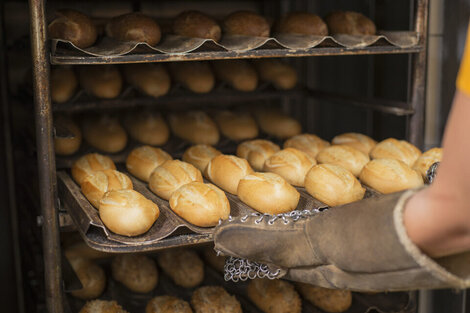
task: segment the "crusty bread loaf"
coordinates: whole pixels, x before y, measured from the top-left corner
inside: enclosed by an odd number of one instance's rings
[[[305,178],[305,188],[310,195],[324,203],[330,206],[336,206],[360,200],[364,197],[365,190],[353,174],[347,170],[340,166],[329,164],[320,164],[311,168]]]
[[[207,166],[205,172],[205,176],[211,180],[215,184],[224,190],[232,194],[237,194],[237,190],[239,181],[244,177],[249,174],[253,173],[253,170],[249,164],[245,159],[239,158],[235,156],[229,155],[218,155],[211,160]]]
[[[99,171],[109,169],[116,169],[114,162],[107,156],[95,153],[90,153],[92,154],[87,154],[81,157],[76,161],[74,163],[71,169],[71,173],[74,180],[80,185],[85,179],[88,175],[92,175],[95,171]]]
[[[300,197],[299,192],[280,176],[273,173],[264,173],[258,172],[246,176],[240,180],[238,187],[237,194],[240,200],[261,213],[276,214],[285,213],[293,210],[297,207]]]
[[[127,115],[124,121],[125,126],[132,138],[141,143],[154,146],[159,146],[163,145],[168,141],[170,134],[169,128],[163,117],[159,113],[144,111],[139,111],[132,114]]]
[[[262,131],[267,134],[273,136],[277,137],[282,139],[291,137],[296,135],[301,132],[301,127],[300,123],[296,120],[278,111],[274,110],[264,110],[255,112],[255,116],[259,126]]]
[[[240,304],[236,297],[229,294],[227,292],[223,287],[217,286],[204,286],[195,290],[192,295],[191,300],[191,304],[194,309],[194,313],[211,313],[215,312],[226,313],[242,313],[242,309]]]
[[[193,313],[193,312],[188,302],[173,296],[165,295],[157,296],[153,298],[147,303],[145,313]]]
[[[248,297],[259,309],[265,313],[300,313],[302,309],[301,299],[299,295],[292,284],[286,281],[278,279],[271,280],[269,279],[257,279],[250,281],[247,287],[247,293]]]
[[[235,141],[239,141],[254,138],[258,136],[258,127],[253,117],[249,113],[245,112],[236,112],[226,110],[215,113],[214,118],[222,134],[226,137],[230,139]]]
[[[306,12],[291,12],[281,18],[278,25],[278,31],[281,33],[296,34],[305,35],[328,36],[328,28],[326,24],[322,19],[322,18],[315,14]]]
[[[326,16],[325,20],[327,24],[330,34],[337,34],[360,35],[376,35],[376,27],[373,21],[368,18],[362,14],[357,12],[347,11],[335,11]]]
[[[73,258],[68,260],[69,261],[74,271],[78,277],[83,287],[82,289],[71,291],[71,293],[74,297],[87,300],[90,299],[94,299],[100,296],[103,292],[105,288],[106,284],[106,277],[103,269],[92,261],[87,259],[79,258]]]
[[[88,302],[83,306],[79,312],[80,313],[130,313],[126,311],[115,301],[99,300],[94,300]]]
[[[212,64],[216,75],[218,79],[226,83],[236,90],[243,91],[247,92],[255,90],[258,84],[258,75],[254,67],[246,60],[222,60],[218,61],[213,61]]]
[[[82,88],[89,94],[98,98],[111,99],[118,97],[121,92],[123,84],[123,80],[120,72],[116,66],[112,65],[88,65],[78,67],[79,81]]]
[[[64,115],[57,115],[54,119],[54,123],[55,127],[61,127],[67,130],[74,135],[74,137],[68,138],[64,138],[56,137],[54,140],[54,147],[56,155],[71,155],[78,151],[80,147],[82,140],[82,134],[77,124],[70,118]]]
[[[182,186],[173,193],[169,199],[170,207],[176,214],[192,224],[202,227],[207,227],[216,226],[220,220],[226,220],[230,214],[230,205],[226,196],[222,190],[211,184],[205,184],[201,182],[192,182]]]
[[[209,63],[207,62],[199,62],[194,61],[190,62],[175,62],[169,63],[169,67],[171,75],[174,80],[182,85],[186,88],[193,92],[198,93],[207,93],[211,91],[214,87],[215,83],[215,76]]]
[[[101,200],[99,204],[99,214],[102,221],[105,226],[112,231],[117,234],[125,236],[136,236],[147,232],[157,219],[160,213],[157,204],[149,200],[139,193],[133,190],[115,190],[107,192]]]
[[[280,150],[279,146],[270,141],[261,139],[252,140],[246,141],[238,145],[237,150],[237,156],[247,160],[248,162],[255,171],[262,171],[265,161],[272,155]]]
[[[107,23],[105,31],[107,36],[121,41],[144,42],[151,46],[157,45],[161,38],[161,32],[158,23],[152,18],[136,12],[121,15],[113,18]]]
[[[355,176],[359,176],[360,173],[365,165],[370,161],[369,156],[360,151],[359,150],[347,145],[334,145],[325,148],[319,152],[316,158],[319,164],[323,164],[322,163],[338,165],[341,166],[349,171]]]
[[[93,175],[90,175],[85,178],[81,185],[82,192],[94,207],[99,208],[99,202],[106,192],[113,190],[129,189],[133,189],[133,184],[129,177],[123,173],[115,170],[107,169],[109,170],[98,171],[93,173]]]
[[[185,151],[183,155],[182,160],[193,165],[203,173],[204,173],[205,169],[212,158],[223,153],[211,146],[207,145],[195,145],[190,147]]]
[[[148,182],[153,171],[164,162],[168,160],[172,160],[172,157],[168,153],[161,149],[149,146],[141,146],[132,150],[129,154],[126,160],[126,167],[129,172],[134,176],[143,181]]]
[[[203,257],[206,263],[210,264],[209,265],[220,273],[224,273],[224,270],[226,257],[221,255],[217,255],[213,247],[208,247],[203,250]]]
[[[201,144],[216,145],[220,137],[216,124],[205,112],[199,111],[188,111],[183,113],[173,114],[169,115],[169,123],[173,134],[183,139],[195,144]]]
[[[153,171],[149,179],[149,188],[157,195],[165,200],[169,200],[172,194],[180,187],[191,182],[203,182],[202,174],[197,168],[190,164],[179,160],[169,160],[164,162]]]
[[[393,138],[389,138],[380,142],[371,150],[370,154],[371,158],[376,159],[384,158],[401,160],[406,164],[411,167],[419,157],[421,155],[421,151],[416,147],[410,143],[404,140],[398,140]]]
[[[156,286],[158,282],[158,272],[154,260],[142,254],[121,254],[113,258],[111,265],[112,275],[115,280],[121,283],[131,291],[139,293],[147,293],[153,290]]]
[[[91,146],[101,151],[109,153],[116,153],[124,149],[127,144],[127,134],[125,130],[121,125],[118,119],[107,115],[102,115],[104,116],[92,117],[84,120],[82,124],[83,136],[87,143]]]
[[[52,102],[57,103],[62,103],[66,102],[75,95],[78,84],[78,80],[76,75],[74,71],[71,67],[63,66],[58,67],[52,67],[50,74],[50,80],[51,98]]]
[[[433,148],[425,152],[417,159],[413,165],[413,169],[421,174],[423,178],[425,178],[429,169],[434,163],[439,162],[441,161],[443,152],[442,148]]]
[[[256,37],[269,37],[270,33],[270,26],[268,22],[265,18],[261,16],[256,13],[248,11],[238,11],[232,13],[225,18],[223,22],[223,30],[225,34],[232,35],[240,35]]]
[[[423,185],[423,180],[420,174],[416,171],[412,169],[402,161],[394,159],[375,159],[366,164],[359,176],[360,180],[366,185],[382,193],[386,194],[401,191],[407,189],[415,188]]]
[[[330,145],[328,142],[313,134],[301,134],[288,139],[284,143],[283,148],[294,148],[304,152],[314,159],[317,155],[321,150]]]
[[[335,136],[332,140],[332,145],[347,145],[357,149],[368,155],[369,155],[370,151],[374,148],[377,142],[371,138],[365,135],[358,133],[346,133]]]
[[[259,75],[260,80],[267,82],[273,85],[277,88],[282,90],[286,90],[293,89],[297,84],[298,80],[298,76],[297,72],[294,67],[287,63],[281,61],[277,59],[260,59],[253,61]]]
[[[166,69],[162,64],[144,63],[146,64],[137,64],[125,65],[123,68],[126,81],[131,85],[145,94],[152,97],[157,98],[168,93],[171,85],[170,75]]]
[[[339,313],[343,312],[347,310],[351,307],[352,301],[352,296],[351,291],[348,290],[330,289],[319,287],[303,283],[296,283],[296,286],[299,292],[306,300],[310,302],[317,307],[326,312],[335,313]]]
[[[220,40],[221,36],[221,29],[217,22],[212,18],[203,13],[196,11],[184,11],[178,15],[175,19],[173,23],[173,32],[178,35],[188,37],[200,38],[209,39],[216,41]]]
[[[76,46],[83,49],[88,47],[94,44],[97,38],[97,32],[95,26],[90,18],[86,15],[78,11],[69,9],[63,9],[55,12],[56,17],[48,26],[48,34],[50,38],[56,39],[60,39],[72,42]]]
[[[192,288],[201,284],[204,278],[204,265],[201,259],[193,250],[187,249],[171,249],[160,252],[157,256],[157,262],[160,267],[173,281],[177,285],[186,288]]]

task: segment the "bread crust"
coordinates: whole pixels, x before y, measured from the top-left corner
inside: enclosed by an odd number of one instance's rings
[[[144,42],[151,46],[155,46],[161,39],[161,31],[159,25],[154,19],[141,13],[135,12],[133,13],[124,14],[113,18],[107,23],[105,30],[107,36],[121,41]]]
[[[157,98],[167,94],[171,86],[171,81],[169,73],[162,64],[138,64],[126,65],[123,67],[126,81],[140,91],[149,96]]]
[[[294,148],[304,152],[313,158],[316,158],[317,154],[323,149],[331,145],[330,143],[313,134],[301,134],[292,137],[285,141],[283,147],[286,148]]]
[[[171,249],[160,252],[157,256],[157,261],[161,269],[173,280],[176,285],[186,288],[192,288],[201,284],[204,278],[204,265],[202,261],[195,251],[190,249]]]
[[[297,34],[303,35],[328,36],[328,28],[326,24],[322,19],[322,18],[315,14],[306,12],[291,12],[281,18],[278,25],[278,30],[280,33]]]
[[[305,177],[307,173],[316,163],[315,159],[311,157],[307,154],[299,150],[292,148],[286,148],[273,154],[265,161],[263,169],[265,171],[277,174],[284,178],[287,182],[295,186],[304,187]]]
[[[256,139],[243,142],[238,145],[236,154],[239,157],[247,160],[248,162],[255,171],[262,171],[264,166],[265,161],[275,153],[279,151],[280,147],[272,142],[267,140],[261,139]]]
[[[205,172],[205,176],[210,179],[213,183],[227,192],[233,194],[237,194],[237,190],[240,179],[241,179],[247,175],[253,173],[253,170],[249,164],[246,160],[232,155],[218,155],[211,160],[207,166]]]
[[[173,32],[178,35],[188,37],[211,39],[215,41],[219,41],[221,37],[221,29],[217,22],[212,18],[205,14],[198,11],[184,11],[177,16],[174,21],[173,26]]]
[[[182,157],[182,160],[193,165],[203,173],[204,173],[205,169],[212,158],[223,153],[211,146],[203,144],[198,145],[194,145],[188,148],[184,153]]]
[[[256,13],[248,11],[237,11],[232,13],[225,18],[223,22],[223,29],[226,34],[231,35],[238,35],[260,37],[269,37],[270,33],[270,26],[266,19],[262,16]]]
[[[50,76],[51,100],[55,103],[62,103],[66,102],[72,98],[75,94],[78,86],[78,80],[74,70],[70,67],[62,66],[54,67],[51,69]]]
[[[211,91],[214,87],[215,83],[215,76],[209,63],[207,62],[199,62],[193,61],[191,62],[173,62],[169,64],[170,73],[173,79],[191,91],[197,93],[207,93]]]
[[[106,277],[103,269],[92,261],[81,258],[75,258],[71,259],[68,259],[74,271],[78,277],[83,287],[82,289],[72,291],[71,293],[74,297],[86,300],[90,300],[99,297],[103,292],[105,288],[106,284]]]
[[[291,137],[301,133],[301,126],[299,122],[293,118],[278,111],[257,111],[255,115],[259,126],[261,130],[265,133],[282,139]]]
[[[156,286],[158,282],[158,277],[159,277],[156,265],[153,259],[141,254],[122,254],[115,257],[111,263],[112,275],[115,280],[121,283],[131,291],[139,293],[147,293],[153,290]]]
[[[95,172],[91,175],[87,176],[81,185],[82,192],[85,196],[95,208],[99,208],[99,202],[106,192],[113,190],[129,189],[133,189],[133,184],[129,177],[125,174],[115,170],[108,169],[108,170],[99,171]]]
[[[373,21],[359,12],[345,11],[335,11],[326,16],[325,20],[328,26],[328,28],[331,34],[337,34],[360,35],[376,35],[376,27]]]
[[[181,138],[194,144],[201,144],[214,145],[218,143],[220,136],[216,123],[203,111],[189,111],[184,113],[172,114],[169,117],[169,123],[173,134]]]
[[[96,171],[111,169],[115,170],[116,167],[113,161],[107,156],[96,153],[90,153],[82,156],[77,160],[74,163],[71,169],[71,173],[74,180],[80,185],[88,175],[92,175]]]
[[[421,151],[416,147],[410,143],[404,140],[398,140],[393,138],[389,138],[380,142],[371,150],[370,155],[372,159],[396,159],[401,161],[411,167],[419,157],[421,155]]]
[[[125,130],[122,126],[117,118],[104,115],[106,116],[93,117],[83,121],[82,124],[83,136],[87,143],[98,150],[108,153],[116,153],[122,150],[126,147],[128,138]]]
[[[332,145],[348,145],[359,150],[364,153],[368,155],[372,149],[376,146],[377,142],[371,138],[363,134],[358,133],[354,133],[346,133],[335,136],[332,140]]]
[[[166,152],[164,150],[146,145],[135,148],[131,151],[128,156],[126,160],[126,168],[132,175],[145,182],[148,182],[153,171],[159,166],[168,160],[172,160],[172,157]]]
[[[332,164],[341,166],[351,172],[354,176],[358,177],[364,166],[370,161],[369,156],[358,150],[350,146],[346,145],[334,145],[325,148],[319,152],[316,158],[320,164],[324,163],[328,164]]]
[[[126,311],[115,301],[97,300],[93,300],[86,303],[81,309],[79,313],[130,313]]]
[[[90,95],[98,98],[107,99],[113,99],[119,96],[121,92],[123,84],[123,79],[121,74],[117,67],[113,65],[91,65],[87,66],[82,66],[78,67],[79,80],[82,88]]]
[[[301,300],[293,285],[285,281],[278,279],[273,280],[265,279],[256,279],[251,281],[250,281],[247,287],[247,294],[250,300],[260,309],[265,313],[300,313],[302,308]]]

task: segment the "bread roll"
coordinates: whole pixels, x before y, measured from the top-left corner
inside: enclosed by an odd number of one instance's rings
[[[376,35],[376,27],[373,21],[368,18],[362,14],[357,12],[347,11],[335,11],[326,16],[325,20],[328,26],[328,28],[331,34],[365,35]]]
[[[146,63],[144,64],[140,64],[124,65],[124,74],[127,82],[134,87],[146,95],[156,98],[167,94],[170,88],[171,84],[170,76],[165,67],[161,64]]]
[[[149,188],[157,195],[165,200],[169,200],[172,194],[180,187],[191,182],[203,182],[203,180],[201,172],[191,164],[177,160],[168,160],[163,163],[154,170],[150,176],[149,181]]]
[[[213,247],[208,247],[203,250],[203,257],[206,263],[207,263],[213,268],[219,272],[224,274],[224,270],[226,257],[221,255],[218,256]]]
[[[86,303],[81,309],[79,313],[130,313],[126,311],[115,301],[97,300],[93,300]]]
[[[278,279],[273,280],[267,279],[256,279],[249,282],[247,288],[247,293],[248,297],[259,309],[265,313],[300,313],[302,308],[300,296],[298,294],[291,283]]]
[[[122,254],[115,257],[111,263],[112,275],[115,280],[121,283],[131,291],[139,293],[147,293],[152,291],[156,286],[158,282],[158,272],[154,260],[142,254]]]
[[[245,159],[239,158],[235,156],[229,155],[220,155],[213,158],[209,163],[206,168],[205,172],[205,176],[209,178],[212,182],[224,190],[232,194],[237,194],[237,190],[239,181],[244,177],[249,174],[253,173],[253,170]]]
[[[382,193],[387,194],[418,187],[423,185],[423,180],[420,174],[401,161],[393,159],[374,159],[365,166],[359,176],[360,180],[366,185]]]
[[[90,299],[94,299],[100,296],[103,292],[105,288],[106,284],[106,277],[103,269],[92,261],[81,258],[74,259],[68,259],[74,271],[78,277],[82,285],[82,289],[72,291],[71,293],[74,297],[87,300]]]
[[[163,150],[159,148],[155,148],[150,146],[140,146],[140,147],[133,149],[129,154],[126,160],[126,167],[129,172],[134,176],[143,181],[148,182],[153,171],[159,166],[168,160],[172,160],[172,157],[168,153]]]
[[[223,29],[225,34],[232,35],[239,35],[257,37],[269,37],[270,33],[270,26],[268,22],[265,18],[261,16],[256,13],[248,11],[238,11],[232,13],[225,18],[223,22]]]
[[[82,192],[85,196],[95,208],[99,208],[99,203],[102,198],[107,191],[115,190],[128,189],[133,189],[133,185],[132,182],[127,175],[118,171],[109,169],[108,170],[98,171],[90,175],[85,178],[81,185]]]
[[[389,138],[380,142],[371,150],[370,155],[372,159],[379,159],[384,158],[401,160],[410,167],[414,164],[421,154],[421,151],[416,147],[410,143],[404,140],[398,140],[393,138]]]
[[[158,146],[164,145],[168,141],[170,134],[169,128],[162,116],[158,113],[144,111],[140,111],[129,115],[125,118],[124,123],[131,137],[138,142],[149,145]]]
[[[351,307],[352,301],[352,296],[351,291],[347,290],[328,289],[307,284],[301,283],[297,283],[296,286],[302,296],[303,297],[317,307],[324,311],[332,313],[339,313],[343,312],[347,310]]]
[[[57,103],[62,103],[66,102],[75,95],[78,84],[78,80],[76,75],[74,71],[71,67],[61,66],[59,67],[52,67],[50,74],[50,80],[51,98],[52,102]]]
[[[121,74],[116,66],[112,65],[89,65],[87,66],[79,66],[78,69],[79,79],[81,87],[89,94],[97,98],[110,99],[118,97],[122,91],[123,81]]]
[[[279,175],[272,173],[263,173],[259,172],[248,175],[241,179],[238,187],[237,194],[240,200],[261,213],[276,214],[285,213],[293,210],[297,207],[300,197],[300,195],[295,188],[290,185]]]
[[[171,249],[160,252],[157,256],[157,261],[162,270],[171,278],[176,285],[186,288],[192,288],[201,284],[204,278],[204,264],[197,254],[193,250],[187,249]]]
[[[173,134],[185,140],[195,144],[199,144],[216,145],[220,136],[215,122],[205,113],[201,111],[190,111],[182,113],[169,115],[169,123]]]
[[[352,173],[340,166],[329,164],[322,164],[312,167],[305,177],[305,187],[308,193],[317,199],[329,206],[336,206],[360,200],[364,197],[365,190],[354,176]]]
[[[178,298],[172,296],[164,295],[162,296],[157,296],[151,299],[147,304],[146,308],[145,313],[191,313],[193,312],[188,302]]]
[[[83,49],[88,47],[94,44],[97,38],[97,32],[95,26],[90,18],[86,15],[78,11],[69,9],[63,9],[55,12],[56,17],[48,26],[48,34],[50,38],[56,39],[60,39],[71,42],[76,46]]]
[[[83,156],[78,159],[73,165],[71,169],[71,173],[74,180],[80,185],[85,179],[88,175],[92,175],[94,172],[109,169],[115,170],[116,168],[115,164],[109,157],[99,154],[95,153],[91,153]]]
[[[190,147],[185,151],[183,155],[182,160],[193,165],[203,173],[204,173],[205,169],[212,158],[218,155],[223,154],[219,150],[207,145],[195,145]]]
[[[281,18],[278,26],[278,30],[280,33],[295,34],[305,35],[328,36],[328,28],[325,22],[317,15],[312,13],[302,12],[291,12]]]
[[[258,84],[258,76],[256,71],[254,67],[246,60],[222,60],[218,61],[213,61],[212,65],[217,76],[219,80],[223,81],[229,85],[233,88],[237,90],[246,92],[255,90]]]
[[[71,155],[78,151],[80,147],[82,139],[82,135],[80,129],[76,123],[70,118],[63,115],[59,115],[54,118],[54,123],[55,127],[59,126],[67,130],[74,135],[74,137],[68,138],[54,137],[54,143],[55,153],[58,155]]]
[[[291,137],[296,135],[301,132],[301,127],[300,123],[296,120],[278,111],[268,110],[270,111],[258,111],[255,115],[259,126],[262,131],[267,134],[273,136],[277,137],[282,139]]]
[[[326,141],[315,135],[311,134],[302,134],[293,137],[284,142],[283,148],[294,148],[298,150],[302,151],[309,155],[310,157],[315,158],[321,150],[331,145]]]
[[[224,110],[225,111],[220,111],[215,114],[215,120],[222,134],[226,137],[230,139],[235,141],[239,141],[254,138],[258,136],[258,127],[253,117],[249,113],[243,112],[235,112]]]
[[[99,203],[99,215],[104,225],[112,231],[117,234],[125,236],[136,236],[147,232],[157,219],[160,213],[157,205],[139,193],[133,190],[114,190],[106,193]]]
[[[222,190],[211,184],[205,184],[201,182],[192,182],[182,186],[173,193],[169,201],[171,209],[179,216],[196,226],[207,227],[216,226],[219,220],[223,220],[227,219],[230,213],[230,205],[226,196]]]
[[[211,313],[215,312],[226,313],[242,313],[242,309],[240,304],[236,297],[229,294],[227,292],[223,287],[217,286],[205,286],[199,288],[193,292],[191,299],[191,304],[194,309],[194,313]]]
[[[442,152],[443,154],[442,148],[433,148],[423,153],[414,163],[412,168],[416,171],[421,174],[423,178],[426,178],[427,174],[427,172],[432,165],[437,162],[440,162],[442,158]]]
[[[139,13],[135,12],[133,13],[129,13],[112,18],[107,24],[105,30],[107,36],[121,41],[144,42],[151,46],[157,45],[161,38],[161,33],[160,28],[156,21],[152,18]]]
[[[341,166],[351,172],[354,176],[358,177],[361,171],[363,167],[370,161],[369,156],[360,151],[359,150],[347,145],[334,145],[325,148],[319,152],[316,158],[319,164],[323,163],[336,165]]]
[[[335,136],[332,140],[332,145],[347,145],[359,150],[365,154],[369,155],[370,151],[374,148],[377,142],[371,138],[365,135],[358,133],[346,133]]]
[[[298,76],[297,72],[294,67],[287,63],[281,61],[277,59],[261,59],[253,61],[259,75],[260,80],[267,82],[273,85],[277,88],[282,90],[286,90],[293,89],[297,84],[298,80]]]
[[[90,146],[107,153],[116,153],[124,149],[127,144],[127,134],[117,118],[105,115],[98,117],[93,117],[83,121],[83,136]]]
[[[238,145],[237,150],[237,156],[247,160],[253,169],[257,171],[262,171],[265,161],[272,155],[280,150],[279,146],[270,141],[261,139],[256,139],[254,140],[246,141]]]
[[[186,88],[193,92],[198,93],[206,93],[210,92],[213,88],[215,84],[215,77],[210,66],[208,62],[200,62],[193,61],[189,62],[175,62],[169,63],[169,67],[171,75],[174,80],[182,85]]]
[[[178,35],[187,37],[191,37],[209,39],[216,41],[220,40],[221,36],[221,29],[215,20],[205,14],[198,11],[184,11],[177,16],[174,21],[173,26],[173,32]]]

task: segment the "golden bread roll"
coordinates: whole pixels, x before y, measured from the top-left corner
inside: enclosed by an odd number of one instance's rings
[[[232,194],[237,194],[237,190],[239,181],[244,177],[249,174],[253,173],[253,170],[245,159],[239,158],[235,156],[229,155],[218,155],[211,160],[207,166],[205,172],[205,176],[211,180],[215,184],[224,190]]]
[[[153,290],[156,286],[158,282],[158,271],[154,260],[142,254],[122,254],[115,257],[111,263],[112,275],[115,280],[121,283],[131,291],[139,293],[147,293]]]
[[[63,115],[59,115],[54,118],[54,125],[64,128],[74,135],[74,137],[68,138],[64,138],[58,137],[54,138],[54,147],[56,155],[71,155],[78,151],[80,147],[82,140],[82,134],[77,124],[70,118]]]
[[[67,101],[75,95],[76,90],[78,86],[78,80],[76,75],[74,71],[71,67],[62,66],[58,67],[52,67],[50,74],[50,80],[51,98],[52,102],[59,103],[63,103]]]
[[[265,313],[300,313],[302,308],[301,299],[299,295],[292,284],[286,281],[278,279],[271,280],[269,279],[256,279],[249,282],[247,288],[247,293],[248,297],[259,309]]]
[[[144,42],[151,46],[157,45],[161,38],[161,31],[157,22],[152,18],[137,12],[124,14],[113,18],[107,23],[105,30],[107,36],[121,41]]]
[[[74,297],[87,300],[92,299],[98,298],[103,292],[105,288],[106,284],[106,276],[103,269],[92,261],[86,259],[80,258],[74,259],[68,259],[73,269],[80,281],[83,287],[82,289],[71,291],[71,293]]]
[[[109,170],[98,171],[90,175],[85,178],[81,185],[81,191],[90,202],[95,208],[99,208],[99,202],[104,195],[108,191],[114,190],[129,189],[133,189],[133,184],[129,177],[125,174],[115,170],[107,169]]]
[[[83,136],[89,145],[104,152],[111,153],[116,153],[124,149],[127,144],[127,134],[125,130],[121,125],[118,119],[114,117],[104,115],[99,117],[93,117],[83,121],[82,127],[83,131]]]
[[[99,215],[104,225],[112,231],[117,234],[125,236],[136,236],[147,232],[157,219],[160,213],[157,204],[149,200],[139,193],[133,190],[115,190],[107,192],[100,201],[99,206]]]
[[[363,198],[366,190],[362,187],[360,183],[352,173],[340,166],[331,164],[320,164],[311,168],[305,178],[305,187],[308,193],[313,197],[330,206],[335,206],[357,201]]]
[[[358,133],[346,133],[335,136],[332,140],[332,145],[347,145],[357,149],[368,155],[369,155],[370,151],[374,148],[377,142],[371,138],[365,135]]]
[[[157,195],[165,200],[169,200],[172,194],[180,187],[191,182],[203,182],[202,174],[197,168],[190,164],[179,160],[166,160],[151,173],[149,180],[149,188]]]
[[[88,302],[83,306],[79,312],[80,313],[130,313],[126,311],[115,301],[97,300],[93,300]]]
[[[193,312],[188,302],[173,296],[164,295],[162,296],[157,296],[151,299],[147,304],[146,308],[145,313],[193,313]]]
[[[125,118],[124,123],[131,137],[141,143],[154,146],[159,146],[163,145],[168,141],[170,134],[169,128],[162,116],[159,113],[140,111],[129,115]]]
[[[269,135],[277,137],[282,139],[291,137],[297,135],[302,131],[301,126],[299,122],[293,118],[287,115],[275,110],[264,110],[262,111],[257,111],[255,114],[256,119],[261,130],[265,133]]]
[[[366,35],[376,35],[376,27],[373,21],[368,18],[362,14],[357,12],[347,11],[335,11],[326,16],[325,20],[327,24],[330,34]]]
[[[182,157],[182,160],[193,165],[203,173],[204,173],[205,169],[212,158],[223,153],[213,147],[208,145],[195,145],[188,148],[184,153]]]
[[[217,255],[217,254],[213,248],[214,247],[208,247],[203,250],[203,257],[206,262],[207,263],[213,268],[219,272],[224,274],[224,270],[226,257],[221,255]]]
[[[410,167],[414,164],[421,154],[421,151],[416,147],[410,143],[404,140],[398,140],[393,138],[389,138],[380,142],[371,150],[370,155],[372,159],[396,159],[402,161]]]
[[[86,48],[94,44],[97,38],[97,30],[90,17],[78,11],[69,9],[62,9],[55,12],[56,17],[48,26],[48,34],[50,38],[57,39],[61,39],[67,41],[69,41],[79,48]]]
[[[96,250],[87,245],[84,241],[81,241],[65,247],[64,251],[65,255],[69,260],[72,259],[78,258],[87,259],[94,259],[105,258],[111,255],[109,253]]]
[[[227,219],[230,213],[230,205],[226,196],[222,190],[211,184],[205,184],[201,182],[192,182],[182,186],[173,193],[169,199],[170,207],[177,215],[196,226],[207,227],[216,226],[219,220],[223,220]]]
[[[236,154],[237,156],[247,160],[248,162],[255,171],[262,171],[265,161],[272,155],[280,150],[279,146],[270,141],[261,139],[256,139],[254,140],[246,141],[238,145]]]
[[[317,307],[324,311],[332,313],[339,313],[343,312],[347,310],[351,307],[352,301],[352,296],[351,291],[347,290],[328,289],[307,284],[301,283],[296,283],[296,286],[299,292],[306,300],[310,302]]]
[[[203,286],[194,291],[191,298],[191,304],[194,309],[194,313],[211,313],[215,312],[228,313],[242,313],[242,309],[240,304],[236,297],[229,294],[227,292],[223,287],[217,286]]]
[[[123,67],[126,80],[128,83],[145,94],[152,97],[157,98],[168,93],[171,85],[170,75],[166,69],[162,64],[144,63],[138,64],[126,65]]]
[[[132,175],[145,182],[148,182],[153,171],[159,166],[168,160],[172,160],[172,157],[168,153],[161,149],[149,146],[141,146],[132,150],[129,154],[126,160],[126,168]]]
[[[162,270],[171,278],[176,285],[186,288],[192,288],[201,284],[204,278],[204,265],[202,261],[195,251],[188,249],[171,249],[160,252],[157,256],[157,261]]]
[[[107,156],[95,153],[91,153],[83,156],[78,159],[73,165],[71,169],[71,173],[74,180],[80,185],[85,179],[88,175],[92,175],[94,172],[109,169],[115,170],[116,167],[113,161]]]
[[[245,112],[235,112],[224,110],[216,113],[214,118],[222,134],[226,137],[232,140],[237,141],[249,139],[254,138],[258,136],[258,127],[253,117],[249,113]]]
[[[319,152],[326,147],[330,146],[329,142],[326,141],[315,135],[311,134],[302,134],[293,137],[284,142],[283,148],[294,148],[304,152],[315,159]]]
[[[281,18],[278,27],[278,31],[281,33],[296,34],[305,35],[328,36],[328,28],[325,22],[317,15],[312,13],[302,12],[291,12]]]
[[[297,207],[300,197],[300,195],[298,191],[279,175],[272,173],[264,173],[258,172],[246,176],[240,180],[238,187],[237,194],[240,200],[261,213],[276,214],[285,213],[293,210]]]
[[[189,111],[183,113],[169,115],[169,123],[173,134],[185,140],[195,144],[201,144],[216,145],[220,137],[216,124],[205,112],[199,111]]]
[[[325,148],[318,153],[316,158],[319,164],[332,164],[336,165],[341,166],[351,172],[354,176],[358,177],[360,173],[365,165],[370,161],[369,156],[365,154],[359,150],[347,145],[334,145]]]
[[[86,66],[78,66],[78,72],[80,85],[84,89],[86,93],[98,98],[111,99],[118,97],[121,92],[123,84],[123,79],[120,72],[116,66],[112,65],[88,65]]]
[[[387,194],[418,187],[423,185],[423,180],[420,174],[416,171],[412,169],[402,161],[394,159],[375,159],[366,164],[359,176],[362,183],[382,193]]]
[[[246,60],[222,60],[218,61],[213,61],[212,63],[215,73],[219,80],[223,81],[229,85],[233,88],[237,90],[246,92],[255,90],[258,84],[258,76],[256,71],[254,67]]]
[[[217,22],[212,18],[203,13],[196,11],[184,11],[178,15],[175,19],[173,23],[173,32],[178,35],[188,37],[200,38],[209,39],[216,41],[220,40],[221,36],[221,29]]]
[[[214,87],[215,83],[215,77],[211,67],[208,62],[200,62],[193,61],[189,62],[175,62],[169,63],[169,67],[171,75],[174,80],[182,85],[186,88],[193,92],[198,93],[207,93],[211,91]]]
[[[247,11],[238,11],[232,13],[225,18],[223,22],[223,29],[225,34],[232,35],[239,35],[257,37],[269,37],[270,33],[270,26],[268,22],[264,17],[253,12]]]
[[[413,165],[413,169],[421,174],[423,178],[426,178],[427,172],[432,165],[437,162],[441,162],[443,152],[442,148],[433,148],[425,152],[417,159]]]
[[[277,88],[282,90],[286,90],[293,89],[297,84],[298,80],[298,76],[297,72],[294,67],[287,63],[281,61],[277,59],[261,59],[253,61],[259,75],[260,80],[267,82],[273,85]]]

